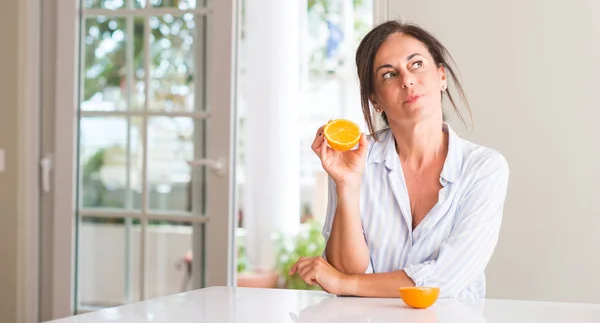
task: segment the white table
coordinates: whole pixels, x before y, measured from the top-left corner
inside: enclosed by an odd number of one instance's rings
[[[388,299],[341,297],[333,296],[323,292],[267,289],[211,287],[208,288],[98,311],[55,321],[52,323],[85,323],[118,322],[138,323],[143,322],[195,323],[204,322],[247,322],[254,323],[289,322],[293,323],[302,322],[397,322],[430,323],[458,322],[463,323],[478,322],[499,323],[503,322],[552,323],[559,322],[600,323],[600,304],[583,304],[494,300],[471,302],[461,301],[454,299],[439,299],[432,307],[422,310],[408,308],[400,299]]]

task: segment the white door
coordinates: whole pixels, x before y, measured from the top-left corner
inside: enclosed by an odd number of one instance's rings
[[[45,320],[214,285],[231,285],[233,280],[233,186],[234,144],[235,47],[237,39],[237,4],[235,0],[93,0],[47,1],[43,6],[44,78],[42,91],[47,102],[43,107],[43,178],[41,319]]]

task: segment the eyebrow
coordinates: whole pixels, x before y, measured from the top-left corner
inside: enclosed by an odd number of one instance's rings
[[[406,61],[410,61],[412,59],[417,56],[423,56],[422,54],[418,53],[414,53],[408,56],[407,55]],[[390,64],[385,64],[380,66],[376,69],[375,73],[377,73],[380,69],[385,68],[392,68],[394,67]]]
[[[423,56],[422,54],[418,53],[414,53],[410,55],[406,58],[406,61],[408,61],[417,56]]]

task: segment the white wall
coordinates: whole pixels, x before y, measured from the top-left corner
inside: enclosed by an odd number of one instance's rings
[[[390,0],[390,18],[400,18],[417,23],[434,33],[448,47],[458,64],[474,114],[475,127],[468,139],[501,151],[510,163],[511,177],[500,241],[488,270],[488,297],[561,301],[600,302],[600,162],[599,100],[600,86],[600,0],[551,1],[515,0],[491,1],[467,0],[432,0],[410,1]],[[453,127],[465,133],[457,121]]]

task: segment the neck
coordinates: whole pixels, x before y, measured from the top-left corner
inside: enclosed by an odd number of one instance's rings
[[[401,122],[389,125],[395,138],[396,148],[402,163],[416,169],[420,169],[445,156],[448,145],[448,136],[442,131],[443,121],[436,118],[431,118],[427,120]]]

